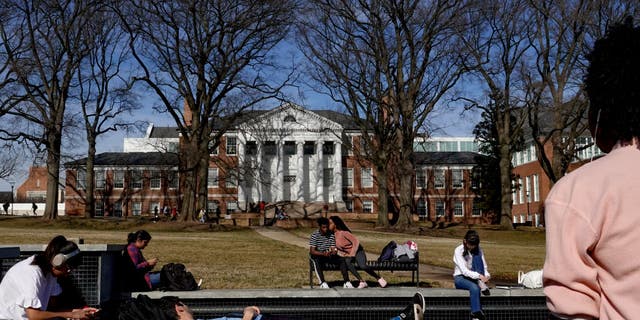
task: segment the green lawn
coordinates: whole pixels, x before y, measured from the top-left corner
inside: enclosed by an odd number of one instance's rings
[[[148,230],[154,238],[144,251],[145,257],[159,257],[159,265],[170,262],[181,262],[188,266],[197,278],[204,278],[203,288],[300,288],[308,285],[308,249],[266,238],[249,229],[236,227],[219,226],[209,229],[208,225],[193,223],[150,223],[136,219],[120,220],[87,219],[79,218],[61,218],[53,223],[34,217],[16,218],[0,217],[0,244],[45,244],[54,236],[60,234],[70,238],[83,238],[86,244],[102,243],[125,244],[128,232],[143,228]],[[516,281],[518,269],[526,271],[541,268],[544,260],[545,248],[544,232],[535,229],[511,231],[500,231],[480,227],[481,243],[495,282]],[[364,224],[354,227],[354,232],[361,240],[368,253],[379,253],[383,246],[391,240],[399,242],[414,240],[419,244],[421,263],[453,268],[452,259],[453,249],[459,244],[466,229],[461,227],[438,229],[423,228],[422,232],[399,233],[379,231]],[[396,273],[383,273],[390,283],[407,282],[407,277]],[[304,239],[314,230],[308,227],[289,231]],[[340,281],[339,272],[328,272],[327,281]],[[438,286],[438,283],[427,283],[423,285]]]

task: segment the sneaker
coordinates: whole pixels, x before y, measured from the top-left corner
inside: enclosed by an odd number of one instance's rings
[[[385,288],[387,286],[387,282],[384,278],[380,278],[377,280],[379,284],[382,288]]]
[[[360,281],[360,282],[357,288],[360,289],[367,288],[368,286],[366,282],[364,281]]]
[[[423,320],[424,318],[424,313],[426,305],[425,302],[424,297],[420,292],[416,292],[414,296],[413,297],[413,310],[414,320]]]
[[[409,305],[397,316],[391,319],[393,320],[398,319],[403,319],[401,320],[407,319],[411,319],[409,318],[413,316],[413,305]]]
[[[351,282],[345,282],[343,286],[345,288],[354,288]]]
[[[481,290],[481,293],[486,296],[488,296],[490,295],[490,291],[489,288],[486,283],[480,280],[478,280],[478,284]]]
[[[486,319],[484,313],[482,311],[479,311],[471,313],[471,317],[469,317],[473,320],[484,320]]]
[[[327,289],[331,288],[329,286],[326,282],[322,282],[320,285],[320,288]]]

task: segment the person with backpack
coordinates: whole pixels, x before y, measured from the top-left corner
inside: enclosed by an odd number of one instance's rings
[[[463,240],[462,244],[455,248],[453,258],[454,266],[454,283],[456,288],[470,291],[471,317],[473,319],[485,320],[485,317],[480,302],[480,294],[489,295],[490,293],[486,283],[490,278],[486,261],[483,253],[479,245],[480,241],[478,233],[474,230],[468,230]]]
[[[160,274],[156,272],[152,273],[150,272],[158,262],[158,258],[145,259],[142,253],[142,250],[147,247],[151,239],[151,235],[145,230],[140,230],[128,234],[127,252],[137,271],[144,272],[144,278],[150,290],[156,289],[160,284]]]
[[[0,319],[45,319],[62,318],[87,319],[99,310],[87,307],[83,308],[73,308],[60,305],[64,291],[60,284],[61,280],[69,277],[71,272],[80,264],[80,251],[75,243],[67,240],[64,236],[60,235],[53,238],[42,253],[39,253],[17,263],[10,268],[0,283]],[[72,304],[82,303],[79,301],[68,301]],[[84,300],[80,297],[76,300]]]
[[[317,218],[318,229],[310,235],[309,246],[309,250],[310,258],[313,264],[315,273],[320,283],[320,288],[330,288],[324,278],[323,265],[326,263],[340,264],[340,260],[337,255],[337,252],[334,233],[329,230],[329,220],[324,217]]]
[[[366,288],[368,285],[359,274],[355,267],[354,262],[357,262],[358,266],[367,273],[376,279],[382,288],[387,286],[387,281],[366,265],[367,260],[366,255],[363,247],[356,236],[352,234],[350,230],[339,216],[331,216],[329,219],[329,228],[335,235],[337,253],[341,258],[340,269],[345,281],[344,288],[353,288],[348,275],[349,270],[359,281],[358,289]]]

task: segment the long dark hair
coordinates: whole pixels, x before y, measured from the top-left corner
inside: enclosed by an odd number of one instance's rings
[[[466,244],[476,245],[476,249],[472,251],[471,252],[467,250],[467,246],[465,244],[464,249],[463,256],[465,256],[469,254],[475,254],[473,255],[480,253],[480,246],[479,248],[480,239],[479,234],[474,230],[468,230],[464,238]]]
[[[337,229],[342,231],[346,231],[351,232],[351,231],[346,225],[344,221],[338,216],[332,216],[328,218],[335,224]]]
[[[128,244],[130,244],[137,241],[138,240],[151,240],[151,235],[145,230],[137,230],[139,231],[129,233],[127,238]]]
[[[78,249],[78,246],[73,242],[67,240],[63,235],[58,235],[53,238],[49,243],[46,248],[44,252],[36,254],[32,265],[36,265],[40,268],[44,275],[51,273],[52,266],[52,261],[55,256],[60,253],[64,254],[68,254]]]

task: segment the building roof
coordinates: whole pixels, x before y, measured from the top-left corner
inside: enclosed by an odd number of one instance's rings
[[[174,153],[154,152],[108,152],[106,153],[97,154],[94,163],[97,166],[178,166],[178,155]],[[83,158],[77,160],[65,163],[66,167],[75,166],[85,166],[87,158]]]
[[[415,152],[416,165],[474,165],[478,163],[478,157],[486,157],[486,156],[473,152]]]
[[[178,128],[174,126],[172,127],[157,127],[153,126],[149,135],[149,138],[178,138]]]

